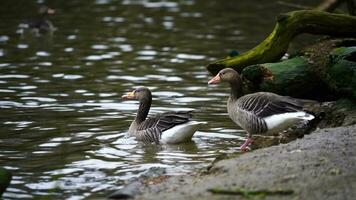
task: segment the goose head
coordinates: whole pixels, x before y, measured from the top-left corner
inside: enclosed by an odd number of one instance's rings
[[[38,13],[43,16],[50,15],[51,15],[55,14],[55,10],[45,5],[41,5],[38,10]]]
[[[144,87],[140,87],[122,96],[123,99],[126,100],[137,100],[141,102],[146,101],[148,101],[152,99],[151,91],[148,88]]]
[[[221,82],[235,83],[235,82],[240,80],[240,77],[238,73],[234,69],[230,68],[227,68],[220,70],[218,74],[209,81],[208,84],[217,84]]]

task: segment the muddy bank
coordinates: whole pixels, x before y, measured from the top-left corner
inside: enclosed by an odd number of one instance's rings
[[[241,194],[237,195],[215,194],[208,190],[212,189],[218,192],[235,192],[242,189],[244,194],[251,197],[259,197],[263,196],[267,199],[355,199],[356,195],[356,125],[343,127],[319,129],[311,134],[286,144],[260,149],[240,155],[236,157],[217,162],[207,171],[198,175],[191,175],[167,178],[163,176],[153,178],[149,181],[131,186],[135,195],[135,199],[233,199],[244,198]],[[277,195],[272,193],[277,191]]]

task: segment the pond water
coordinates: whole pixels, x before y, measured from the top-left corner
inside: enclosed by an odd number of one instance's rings
[[[143,0],[49,1],[44,3],[56,9],[56,14],[49,18],[57,29],[52,36],[31,37],[31,35],[19,34],[19,25],[24,19],[33,17],[36,10],[36,5],[42,1],[19,1],[2,0],[0,4],[0,159],[0,166],[7,168],[13,173],[13,179],[10,186],[4,195],[3,199],[80,199],[104,197],[120,188],[126,182],[153,167],[165,168],[169,175],[181,175],[206,166],[220,154],[240,151],[238,147],[243,143],[245,135],[228,117],[226,111],[226,100],[229,88],[225,85],[208,87],[207,82],[211,77],[204,67],[210,62],[226,56],[231,50],[246,51],[257,44],[266,37],[273,28],[275,16],[279,13],[294,9],[269,1],[220,1],[216,0],[158,1]],[[146,145],[124,136],[136,112],[137,102],[120,100],[121,95],[138,86],[147,86],[153,91],[153,105],[150,114],[181,109],[195,109],[194,119],[209,123],[194,135],[192,142],[179,145]]]

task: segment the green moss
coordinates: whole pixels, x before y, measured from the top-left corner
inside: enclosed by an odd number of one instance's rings
[[[349,99],[344,98],[337,100],[336,105],[336,107],[339,109],[343,109],[341,108],[348,110],[356,110],[356,102]]]
[[[330,55],[335,62],[337,62],[342,59],[344,59],[352,54],[356,52],[356,47],[339,47],[341,48],[337,48],[333,50],[330,54]]]
[[[12,177],[11,173],[7,170],[3,168],[0,167],[0,198],[1,196],[5,191],[9,184],[10,184]]]
[[[243,77],[256,84],[258,84],[262,81],[263,75],[263,71],[260,65],[252,65],[245,68],[244,69],[241,73],[243,76]]]
[[[228,67],[234,68],[236,71],[241,72],[246,66],[269,62],[274,62],[280,59],[284,55],[288,48],[289,44],[294,37],[299,34],[306,33],[332,35],[342,35],[346,36],[351,35],[355,35],[356,31],[356,17],[346,15],[334,14],[312,10],[302,10],[300,11],[296,11],[283,14],[277,18],[277,22],[271,34],[257,46],[250,50],[241,54],[241,55],[230,58],[219,60],[208,65],[207,67],[208,71],[214,75],[218,73],[222,69]]]
[[[356,98],[356,62],[352,61],[352,57],[356,54],[356,47],[340,47],[332,51],[330,55],[333,64],[329,67],[327,71],[328,75],[328,83],[331,88],[340,93],[345,94],[350,97]]]
[[[272,91],[281,94],[296,96],[304,96],[313,91],[317,88],[321,88],[320,80],[315,74],[312,69],[312,66],[308,64],[307,60],[303,57],[294,57],[296,58],[289,59],[282,62],[276,63],[268,63],[261,65],[270,71],[274,76],[262,82],[260,89],[266,91]],[[303,88],[303,90],[300,89]]]

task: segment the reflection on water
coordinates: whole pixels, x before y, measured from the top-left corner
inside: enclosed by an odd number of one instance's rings
[[[124,182],[140,175],[152,167],[165,168],[170,175],[185,174],[195,169],[204,167],[219,154],[237,152],[245,134],[231,122],[226,113],[225,102],[228,88],[219,86],[207,87],[207,82],[210,76],[204,68],[207,63],[228,54],[230,50],[235,48],[239,51],[247,50],[263,39],[272,27],[275,14],[282,11],[281,7],[269,1],[258,1],[259,5],[249,1],[205,1],[201,0],[175,1],[122,0],[70,1],[49,1],[50,6],[56,9],[57,13],[50,19],[58,29],[52,37],[24,37],[16,33],[19,24],[27,17],[31,17],[37,5],[32,1],[22,1],[21,7],[13,1],[5,0],[0,3],[0,13],[3,23],[0,23],[0,121],[0,165],[12,171],[14,177],[8,190],[4,195],[4,199],[59,198],[82,199],[86,197],[103,197],[121,187]],[[138,102],[123,102],[119,97],[124,93],[142,85],[147,86],[153,91],[154,100],[151,114],[180,109],[195,109],[195,120],[209,122],[206,126],[195,135],[192,142],[187,144],[158,146],[143,144],[124,136],[136,111]],[[263,12],[264,17],[260,18],[255,14],[267,8],[270,12]]]

